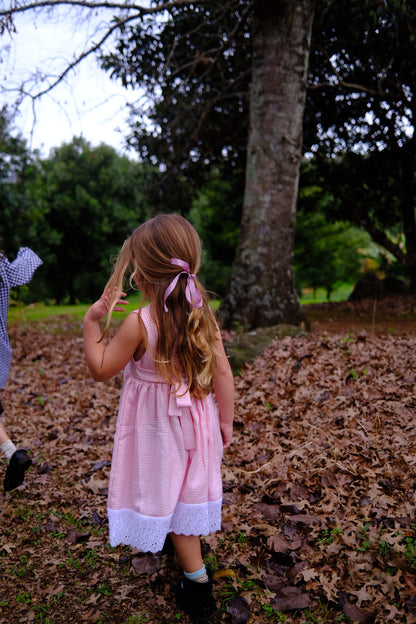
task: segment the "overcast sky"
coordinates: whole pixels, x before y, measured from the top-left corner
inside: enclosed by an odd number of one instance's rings
[[[127,132],[127,101],[138,100],[138,95],[128,91],[112,80],[99,68],[95,58],[89,57],[60,85],[35,103],[35,119],[31,101],[28,97],[20,109],[20,113],[15,120],[15,126],[27,140],[30,147],[40,149],[43,156],[47,156],[51,147],[56,147],[65,142],[70,142],[74,136],[83,135],[93,146],[103,142],[113,146],[120,152],[124,152],[123,137]],[[23,81],[30,92],[34,93],[34,81],[29,79],[36,72],[46,75],[57,75],[80,47],[86,35],[100,30],[100,23],[96,17],[94,22],[78,21],[67,12],[61,14],[59,18],[38,19],[16,16],[17,33],[11,36],[6,33],[0,38],[0,80],[1,84],[0,103],[12,103],[17,95],[15,90]],[[99,37],[98,31],[95,38]]]

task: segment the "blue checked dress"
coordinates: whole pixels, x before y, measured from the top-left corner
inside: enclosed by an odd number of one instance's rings
[[[30,281],[34,272],[42,263],[41,259],[29,248],[23,247],[19,251],[15,260],[10,262],[4,255],[0,254],[0,390],[6,384],[9,372],[11,359],[12,351],[7,332],[7,321],[9,302],[9,290],[11,288],[23,285]]]

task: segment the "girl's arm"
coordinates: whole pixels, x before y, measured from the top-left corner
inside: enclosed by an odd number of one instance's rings
[[[233,431],[234,405],[234,381],[232,371],[226,354],[224,348],[219,330],[217,329],[218,336],[217,345],[217,351],[218,351],[216,368],[214,372],[213,384],[219,410],[220,426],[223,440],[224,448],[230,447]]]
[[[129,314],[113,338],[106,344],[100,340],[102,334],[99,322],[107,313],[112,300],[109,292],[103,294],[101,298],[90,307],[85,315],[83,324],[84,336],[84,350],[87,363],[91,376],[97,381],[103,381],[109,379],[123,369],[145,337],[145,330],[136,313]],[[124,307],[128,302],[123,299],[127,294],[121,292],[114,311],[124,311]]]

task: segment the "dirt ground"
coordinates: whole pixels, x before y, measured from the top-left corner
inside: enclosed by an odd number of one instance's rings
[[[390,297],[380,300],[365,300],[352,303],[348,302],[340,302],[317,304],[310,304],[305,307],[305,313],[311,325],[311,331],[316,332],[344,333],[361,331],[365,331],[369,333],[382,332],[403,334],[405,333],[412,334],[416,333],[416,305],[414,297]]]
[[[264,624],[278,622],[299,624],[357,622],[365,624],[416,623],[416,342],[416,298],[404,298],[372,302],[312,305],[306,311],[312,329],[306,336],[275,341],[251,364],[244,367],[236,378],[235,434],[232,447],[223,455],[224,496],[222,532],[203,538],[204,557],[215,573],[214,592],[220,609],[219,622]],[[113,439],[122,375],[102,384],[90,380],[84,363],[81,325],[66,317],[44,322],[9,327],[14,352],[9,380],[0,397],[5,408],[4,423],[15,442],[31,449],[33,464],[22,487],[1,495],[0,528],[0,624],[140,624],[190,624],[190,619],[175,606],[170,589],[182,573],[168,552],[149,555],[124,546],[109,547],[106,502]]]

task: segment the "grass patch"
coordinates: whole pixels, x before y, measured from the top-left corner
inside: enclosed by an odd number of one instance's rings
[[[321,303],[328,302],[327,293],[326,289],[322,288],[318,288],[315,292],[312,288],[304,288],[300,297],[300,301],[302,305],[306,305],[310,303]],[[330,302],[347,301],[354,288],[353,284],[343,283],[331,293]]]
[[[9,324],[16,323],[23,324],[29,322],[44,321],[50,318],[61,316],[66,316],[74,320],[82,321],[87,310],[91,304],[87,303],[81,303],[74,305],[49,305],[42,303],[34,303],[24,306],[15,302],[11,302],[9,307],[8,320]],[[138,308],[141,301],[141,293],[137,291],[132,291],[127,298],[129,304],[126,308],[126,312],[114,312],[114,319],[122,319],[130,312]],[[214,312],[220,307],[220,300],[211,300],[210,305]]]
[[[66,305],[49,305],[42,303],[33,303],[25,306],[17,305],[11,305],[9,309],[8,318],[8,323],[23,323],[35,321],[43,321],[56,316],[67,316],[72,317],[75,319],[82,319],[89,306],[88,304]]]
[[[75,305],[50,305],[40,302],[27,305],[23,305],[19,302],[15,302],[11,301],[9,309],[8,322],[22,324],[34,321],[44,321],[50,318],[61,316],[66,316],[73,320],[83,321],[82,319],[91,303],[79,303]],[[301,305],[306,305],[310,303],[322,303],[328,301],[326,290],[320,287],[315,291],[305,288],[302,292],[300,299]],[[141,300],[141,293],[137,291],[131,291],[128,295],[127,299],[129,302],[125,313],[114,313],[114,319],[121,319],[128,313],[138,308]],[[349,284],[343,284],[332,292],[330,301],[342,301],[347,300],[354,286]],[[210,306],[213,311],[217,311],[220,306],[221,301],[217,298],[210,301]]]

